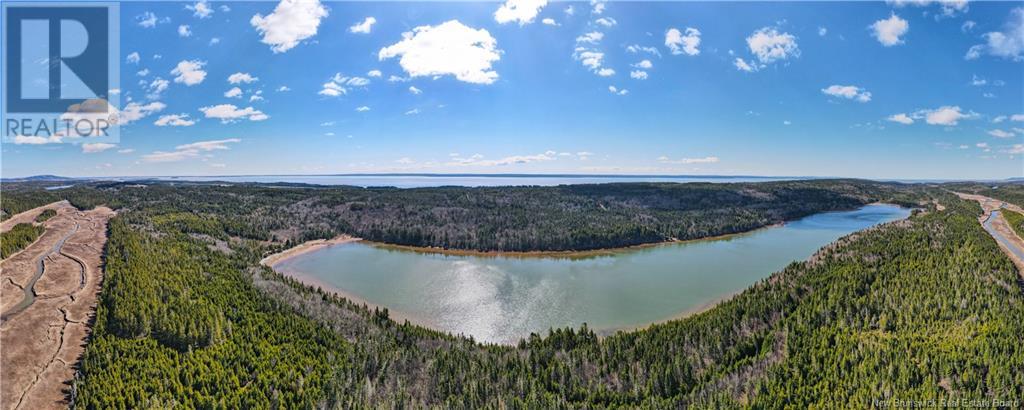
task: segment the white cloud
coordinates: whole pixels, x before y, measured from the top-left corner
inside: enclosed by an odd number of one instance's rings
[[[595,24],[597,24],[606,27],[612,27],[616,25],[617,25],[617,21],[613,18],[609,17],[603,17],[596,20],[595,19]]]
[[[994,129],[989,131],[988,130],[988,134],[994,137],[999,138],[1010,138],[1015,136],[1016,135],[1012,132],[1005,131],[1000,129]]]
[[[983,86],[988,84],[987,80],[983,78],[981,78],[976,75],[972,75],[971,85],[974,86]]]
[[[321,19],[328,16],[328,12],[318,0],[282,0],[276,7],[273,12],[265,17],[259,14],[254,15],[249,22],[259,33],[263,35],[262,42],[271,46],[271,50],[275,53],[284,52],[296,46],[301,41],[316,35]]]
[[[904,113],[900,113],[891,116],[887,118],[888,121],[895,122],[906,125],[913,124],[915,120]]]
[[[132,52],[126,56],[126,63],[133,64],[138,64],[140,60],[140,56],[138,52]]]
[[[258,81],[258,77],[254,77],[248,73],[237,72],[232,74],[228,77],[228,82],[232,84],[246,83],[250,83]]]
[[[130,102],[117,115],[118,125],[125,125],[145,117],[156,112],[162,111],[167,106],[163,103],[159,102],[153,102],[146,104],[140,104],[136,102]]]
[[[965,32],[973,31],[974,27],[978,24],[976,22],[971,20],[966,20],[961,26],[961,31],[967,33]]]
[[[576,43],[582,43],[597,44],[603,39],[604,35],[602,32],[597,32],[596,31],[592,32],[586,33],[576,38]]]
[[[909,30],[909,23],[893,13],[888,19],[878,20],[870,26],[873,32],[874,37],[884,46],[889,47],[905,43],[900,37],[906,34]]]
[[[205,78],[207,74],[202,68],[206,63],[198,60],[183,60],[178,63],[175,69],[171,70],[171,74],[176,75],[174,79],[175,83],[183,83],[189,86],[195,85],[201,83]]]
[[[228,98],[240,98],[243,94],[242,90],[238,87],[233,87],[224,93],[224,96]]]
[[[1015,114],[1010,117],[1010,121],[1024,122],[1024,114]]]
[[[135,151],[135,149],[129,148],[125,149],[121,149],[117,151],[117,153],[122,154],[127,154],[134,153]]]
[[[265,99],[262,97],[262,90],[257,90],[250,96],[249,100],[250,102],[261,101]]]
[[[62,141],[62,136],[54,134],[46,137],[39,136],[35,136],[15,135],[14,138],[13,143],[17,145],[37,145],[61,143]]]
[[[417,108],[405,112],[405,115],[416,115],[420,114],[420,110]]]
[[[648,77],[648,73],[644,71],[640,70],[634,70],[630,72],[630,77],[634,79],[642,80],[646,80]]]
[[[964,113],[959,106],[943,106],[936,109],[930,110],[922,110],[915,113],[917,117],[924,117],[926,124],[948,126],[956,126],[960,120],[976,118],[978,114],[972,112]]]
[[[367,71],[367,76],[373,78],[378,78],[382,76],[382,72],[378,70],[372,70],[368,72]]]
[[[941,5],[941,14],[935,17],[937,21],[941,17],[950,17],[954,16],[958,13],[964,13],[968,11],[968,0],[888,0],[885,2],[889,3],[898,8],[909,6],[927,7],[933,4],[937,4]]]
[[[668,164],[678,164],[682,165],[689,164],[710,164],[717,163],[721,160],[716,156],[710,156],[699,158],[682,158],[677,160],[673,160],[665,156],[660,156],[662,157],[657,158],[658,162]]]
[[[365,34],[370,34],[372,27],[377,21],[374,17],[370,16],[365,18],[362,22],[359,22],[349,27],[349,31],[352,33]]]
[[[192,34],[191,30],[189,25],[179,25],[177,32],[180,37],[190,37]]]
[[[603,13],[606,7],[605,0],[589,0],[592,7],[592,13],[599,15]]]
[[[614,86],[609,86],[608,88],[609,92],[613,94],[622,96],[626,95],[630,92],[629,91],[625,89],[620,89]]]
[[[989,148],[989,144],[985,143],[986,142],[981,142],[974,145],[978,148],[986,149]]]
[[[1024,154],[1024,144],[1014,144],[1011,148],[1006,151],[1006,153],[1013,155],[1015,155]]]
[[[978,58],[984,53],[996,57],[1018,61],[1024,61],[1024,8],[1019,7],[1011,10],[1009,19],[1004,28],[1004,31],[989,32],[983,35],[987,43],[972,46],[965,55],[965,59],[972,60]]]
[[[117,146],[115,144],[105,143],[86,143],[81,146],[83,153],[97,153],[105,151]]]
[[[477,84],[492,84],[498,77],[498,73],[492,69],[492,63],[500,60],[501,50],[497,49],[497,42],[486,29],[476,30],[466,26],[456,20],[451,20],[436,26],[421,26],[414,28],[413,32],[404,33],[402,41],[381,49],[378,56],[379,60],[400,57],[399,63],[410,77],[454,75],[457,80]]]
[[[410,86],[408,89],[411,94],[417,95],[422,94],[423,91],[414,86]]]
[[[660,51],[655,47],[649,47],[641,46],[637,44],[626,46],[626,50],[631,53],[637,53],[644,52],[661,57]]]
[[[543,7],[547,5],[547,0],[508,0],[497,9],[494,14],[495,21],[501,24],[516,22],[521,26],[532,23]]]
[[[664,44],[668,47],[673,55],[678,55],[685,54],[691,56],[699,55],[700,51],[698,48],[701,42],[701,35],[700,31],[694,28],[688,27],[685,30],[685,34],[676,28],[671,28],[666,32]]]
[[[737,57],[734,62],[734,65],[738,70],[748,72],[754,72],[758,70],[756,65],[749,63],[741,58]]]
[[[646,69],[650,69],[654,66],[653,65],[651,61],[646,59],[632,65],[636,68]]]
[[[574,6],[571,5],[564,9],[564,13],[569,16],[570,16],[574,15],[575,11]]]
[[[855,100],[863,103],[870,102],[872,94],[864,89],[856,86],[848,85],[832,85],[821,90],[824,94],[836,97]]]
[[[415,163],[415,160],[412,159],[408,157],[404,157],[394,161],[400,164],[407,165]]]
[[[579,61],[586,67],[591,70],[596,72],[601,67],[604,56],[604,53],[588,50],[577,49],[577,53],[574,53],[574,58]]]
[[[212,46],[213,45],[219,44],[221,41],[221,39],[217,37],[214,37],[210,39],[208,45]]]
[[[358,112],[366,112],[371,110],[370,107],[366,106],[361,106],[355,109]]]
[[[524,155],[510,156],[495,160],[484,159],[484,156],[480,154],[475,154],[469,157],[452,156],[450,160],[446,165],[451,166],[478,166],[482,167],[501,166],[505,166],[517,164],[523,164],[535,162],[557,160],[556,152],[548,151],[544,153],[533,155]]]
[[[616,73],[614,69],[608,68],[602,68],[598,70],[597,70],[596,74],[602,77],[607,77],[612,76]]]
[[[292,90],[287,86],[286,86],[283,85],[276,89],[277,92],[287,92]]]
[[[819,27],[818,30],[818,35],[823,37],[827,35],[827,31],[828,31],[826,27]]]
[[[150,72],[149,69],[145,69],[137,71],[137,76],[143,77],[147,76]]]
[[[214,13],[213,9],[209,7],[209,3],[205,0],[201,0],[192,5],[186,5],[185,9],[192,11],[194,16],[201,19],[208,18]]]
[[[182,114],[178,114],[162,115],[153,123],[158,126],[191,126],[195,124],[194,120],[190,119],[188,114],[183,113]]]
[[[364,87],[370,84],[370,80],[362,77],[351,77],[345,76],[340,73],[337,73],[323,84],[321,91],[318,92],[318,94],[330,97],[336,97],[347,94],[349,90],[349,87]]]
[[[157,16],[153,13],[147,11],[140,15],[136,16],[139,26],[146,28],[151,28],[155,27],[158,22]]]
[[[774,28],[764,27],[752,33],[746,40],[750,52],[755,55],[762,66],[768,64],[781,60],[785,60],[791,57],[800,57],[800,51],[796,41],[796,37],[788,33],[780,33]]]
[[[222,123],[230,123],[235,122],[241,119],[247,119],[251,121],[261,121],[269,118],[266,114],[251,107],[240,109],[232,104],[220,104],[220,105],[201,107],[199,110],[204,113],[206,118],[213,118],[220,119]]]
[[[178,145],[174,151],[167,152],[161,151],[156,151],[150,154],[143,155],[142,159],[146,162],[175,162],[190,158],[195,158],[199,156],[201,152],[207,152],[219,150],[229,150],[229,144],[242,142],[237,138],[230,138],[221,140],[201,141],[188,144]]]
[[[544,18],[542,21],[543,24],[551,26],[557,26],[559,25],[554,19],[550,18]]]

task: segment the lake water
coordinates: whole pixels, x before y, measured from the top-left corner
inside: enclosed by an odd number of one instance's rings
[[[854,211],[824,213],[730,238],[673,244],[626,250],[609,255],[581,259],[456,256],[391,249],[359,243],[336,245],[285,260],[274,268],[331,290],[336,290],[390,310],[433,328],[474,337],[481,342],[513,343],[533,332],[545,334],[550,327],[578,327],[583,323],[600,332],[635,327],[676,317],[738,292],[794,261],[806,259],[821,247],[849,233],[881,223],[907,217],[911,211],[893,205],[869,205]]]

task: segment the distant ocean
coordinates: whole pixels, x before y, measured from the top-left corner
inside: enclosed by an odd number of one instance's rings
[[[292,183],[326,185],[347,185],[363,187],[384,187],[413,188],[447,186],[482,187],[503,186],[552,186],[570,184],[591,184],[625,182],[708,182],[717,183],[779,181],[785,180],[814,179],[809,177],[711,176],[614,175],[577,175],[479,174],[341,174],[337,175],[262,175],[240,176],[178,176],[135,178],[110,178],[121,180],[151,179],[165,181],[223,182],[278,183]]]

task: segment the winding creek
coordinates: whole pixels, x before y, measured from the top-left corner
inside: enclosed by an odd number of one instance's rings
[[[6,321],[11,317],[23,311],[33,304],[36,298],[35,285],[42,276],[45,270],[45,261],[52,255],[59,254],[65,256],[62,251],[65,242],[78,231],[79,227],[77,222],[72,229],[52,246],[50,250],[37,257],[36,262],[36,269],[35,273],[27,284],[23,287],[24,295],[21,301],[0,316],[0,322]],[[78,260],[70,258],[80,265],[82,272],[82,276],[84,279],[84,265]]]
[[[488,342],[513,343],[533,332],[546,333],[549,328],[586,324],[601,333],[638,327],[698,311],[741,291],[792,262],[808,258],[821,247],[845,235],[881,223],[908,217],[911,211],[894,205],[872,204],[853,211],[821,213],[784,224],[726,238],[631,249],[600,256],[581,258],[459,256],[391,249],[358,242],[331,246],[287,259],[275,265],[275,269],[310,283],[342,294],[354,300],[388,308],[398,318]]]

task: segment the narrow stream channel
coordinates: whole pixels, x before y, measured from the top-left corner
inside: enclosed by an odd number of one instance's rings
[[[36,272],[30,281],[24,288],[24,295],[22,300],[16,305],[0,316],[0,322],[6,321],[11,317],[25,310],[34,303],[36,296],[34,287],[37,282],[42,276],[45,270],[45,262],[46,258],[53,254],[60,252],[67,239],[77,232],[80,225],[76,223],[73,229],[58,241],[54,245],[49,251],[39,256],[36,261]]]

